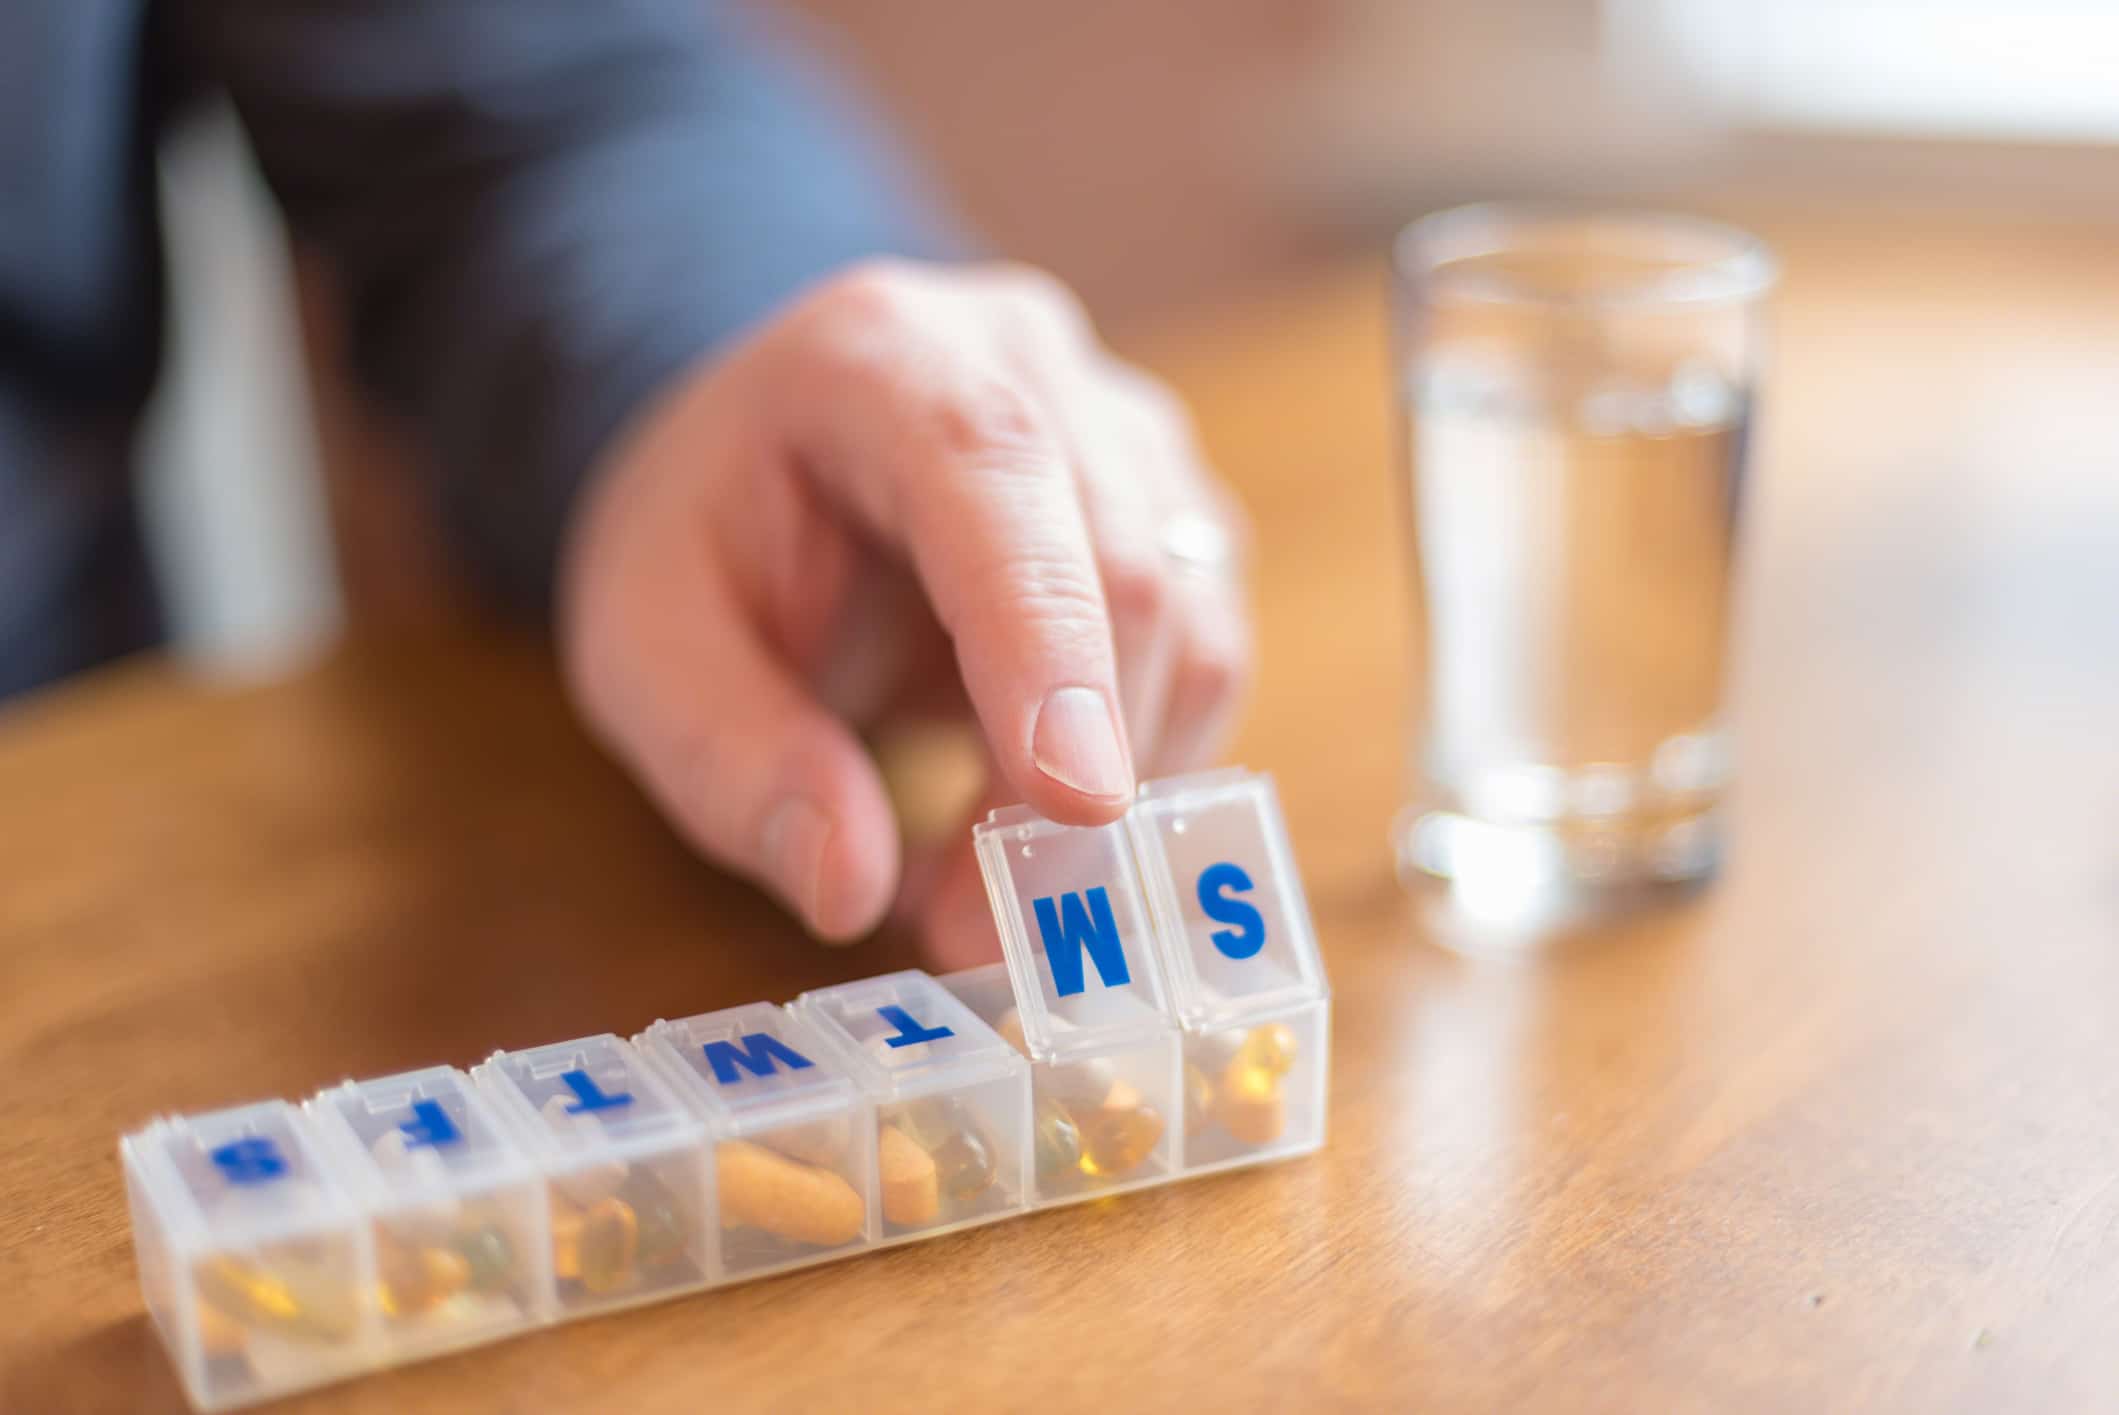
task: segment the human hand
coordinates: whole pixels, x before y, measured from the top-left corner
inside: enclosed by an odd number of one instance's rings
[[[1023,799],[1052,820],[1085,825],[1115,820],[1130,803],[1138,776],[1176,773],[1214,758],[1250,670],[1249,623],[1235,572],[1241,516],[1200,458],[1181,407],[1157,382],[1102,350],[1073,296],[1051,278],[1029,269],[876,263],[850,269],[813,289],[739,343],[684,377],[619,438],[577,506],[561,571],[560,649],[569,689],[590,727],[704,855],[772,889],[820,939],[846,941],[876,927],[893,901],[922,928],[939,966],[962,967],[995,955],[994,933],[965,829],[937,860],[906,859],[879,771],[857,734],[896,719],[972,714],[987,750],[989,805]]]

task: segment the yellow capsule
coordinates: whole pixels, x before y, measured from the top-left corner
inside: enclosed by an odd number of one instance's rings
[[[932,1151],[938,1169],[940,1186],[945,1196],[955,1203],[964,1203],[976,1198],[992,1186],[997,1176],[997,1168],[992,1147],[984,1133],[976,1128],[966,1128],[954,1132]]]
[[[1078,1170],[1082,1157],[1081,1141],[1078,1127],[1072,1115],[1064,1105],[1050,1097],[1039,1097],[1034,1112],[1034,1135],[1036,1166],[1041,1175],[1055,1176]]]
[[[614,1196],[598,1201],[584,1214],[577,1247],[579,1279],[589,1292],[600,1294],[621,1290],[634,1280],[640,1228],[633,1208]]]
[[[1215,1100],[1214,1117],[1233,1138],[1251,1145],[1264,1145],[1277,1139],[1285,1128],[1286,1112],[1281,1077],[1255,1065],[1247,1064],[1241,1052],[1225,1067]]]
[[[457,1231],[449,1240],[450,1247],[465,1259],[472,1288],[481,1292],[504,1291],[510,1284],[514,1261],[513,1245],[504,1229],[497,1223],[488,1222]]]
[[[223,1255],[202,1263],[196,1273],[199,1290],[207,1302],[240,1321],[269,1327],[291,1335],[329,1341],[343,1340],[351,1335],[356,1323],[356,1303],[350,1287],[329,1274],[266,1268]]]
[[[580,1278],[580,1242],[584,1221],[583,1212],[554,1194],[551,1199],[551,1228],[553,1247],[553,1267],[555,1276],[563,1280]]]
[[[1275,1078],[1284,1076],[1293,1068],[1300,1048],[1294,1031],[1286,1023],[1274,1022],[1252,1029],[1246,1036],[1235,1058],[1237,1064],[1257,1069]]]
[[[472,1268],[465,1256],[448,1248],[408,1246],[386,1238],[380,1241],[378,1257],[381,1280],[379,1304],[385,1316],[395,1318],[423,1313],[465,1290],[471,1284]]]
[[[899,1115],[895,1123],[930,1155],[936,1167],[938,1191],[944,1198],[960,1204],[976,1198],[993,1184],[997,1171],[993,1145],[973,1108],[954,1096],[927,1098],[907,1106]]]
[[[637,1262],[643,1268],[657,1268],[673,1263],[685,1256],[687,1245],[685,1224],[670,1190],[647,1169],[636,1168],[621,1191],[621,1198],[633,1208],[638,1227]]]
[[[209,1301],[224,1306],[244,1320],[275,1324],[287,1324],[298,1320],[302,1313],[292,1289],[276,1275],[224,1256],[209,1260],[199,1270],[199,1286]]]
[[[1149,1157],[1162,1137],[1165,1122],[1131,1085],[1122,1081],[1114,1085],[1102,1104],[1072,1111],[1081,1140],[1080,1172],[1091,1177],[1116,1177],[1132,1171]]]

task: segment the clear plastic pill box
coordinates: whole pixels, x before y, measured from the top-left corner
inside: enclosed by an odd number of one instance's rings
[[[585,1314],[739,1281],[1102,1195],[1314,1151],[1324,1142],[1329,1072],[1329,989],[1270,778],[1229,770],[1146,784],[1123,821],[1093,830],[1059,826],[1018,808],[997,812],[973,830],[1004,961],[937,979],[913,970],[649,1026],[629,1042],[609,1034],[494,1055],[469,1074],[444,1066],[331,1087],[298,1108],[279,1100],[152,1123],[120,1142],[143,1295],[188,1395],[199,1410],[222,1410]]]

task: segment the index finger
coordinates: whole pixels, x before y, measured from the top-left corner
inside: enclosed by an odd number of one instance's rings
[[[1000,771],[1033,807],[1053,820],[1094,825],[1117,818],[1134,797],[1135,775],[1119,704],[1110,618],[1076,484],[1059,431],[1028,382],[1008,369],[953,297],[923,288],[917,277],[885,268],[842,281],[817,296],[816,338],[788,348],[793,364],[769,384],[779,395],[775,416],[803,467],[830,499],[907,556],[955,650],[970,700]]]

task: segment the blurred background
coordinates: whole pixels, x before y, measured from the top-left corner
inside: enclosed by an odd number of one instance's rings
[[[2119,222],[2119,4],[2091,0],[1400,0],[774,0],[772,7],[857,74],[929,159],[968,226],[996,251],[1046,265],[1077,286],[1107,328],[1123,332],[1379,245],[1405,218],[1468,199],[1545,195],[1681,205],[1742,217],[1748,206],[1878,207],[1999,221]],[[161,172],[174,284],[171,362],[142,453],[146,506],[182,654],[228,672],[275,671],[326,639],[347,614],[413,613],[441,572],[393,471],[411,453],[342,378],[328,278],[288,245],[228,112],[206,110],[166,143]]]

